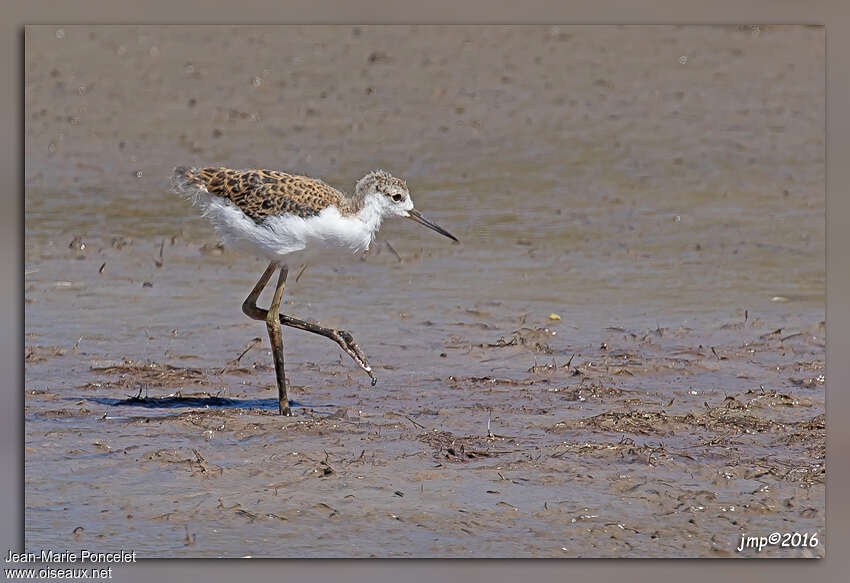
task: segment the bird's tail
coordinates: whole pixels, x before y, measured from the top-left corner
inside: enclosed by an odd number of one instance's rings
[[[174,170],[171,180],[171,186],[173,191],[191,200],[195,205],[200,202],[202,196],[209,194],[203,182],[198,175],[198,169],[193,167],[178,166]]]

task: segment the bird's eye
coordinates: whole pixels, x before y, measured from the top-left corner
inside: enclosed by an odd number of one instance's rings
[[[402,199],[403,198],[401,194],[397,193],[395,194],[393,194],[392,197],[393,201],[398,202],[400,202]]]

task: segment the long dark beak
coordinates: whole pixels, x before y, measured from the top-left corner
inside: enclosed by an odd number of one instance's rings
[[[456,242],[460,242],[457,238],[439,226],[424,217],[420,212],[415,209],[411,209],[408,213],[407,219],[408,218],[433,230],[447,237]]]

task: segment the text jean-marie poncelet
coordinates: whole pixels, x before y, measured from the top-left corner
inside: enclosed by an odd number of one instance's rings
[[[31,552],[15,553],[10,549],[6,558],[6,563],[33,563],[37,562],[48,563],[133,563],[137,561],[136,551],[123,550],[115,552],[96,552],[83,549],[77,552],[67,550],[61,551],[50,549],[43,549],[38,552]]]

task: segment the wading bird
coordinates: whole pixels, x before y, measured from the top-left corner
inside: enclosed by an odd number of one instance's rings
[[[235,249],[268,259],[270,263],[242,305],[243,312],[252,319],[265,320],[272,348],[279,396],[279,410],[282,415],[291,415],[285,377],[281,324],[325,336],[338,344],[372,380],[372,385],[378,382],[371,367],[349,332],[324,327],[280,313],[279,309],[290,263],[314,263],[342,254],[351,257],[368,249],[385,217],[409,218],[457,242],[457,238],[423,216],[415,209],[405,182],[381,170],[372,171],[357,182],[353,195],[348,195],[317,179],[270,170],[236,170],[219,167],[194,168],[179,167],[174,170],[172,185],[175,191],[192,199],[212,223],[224,243]],[[277,268],[279,275],[269,310],[257,307],[256,301]]]

